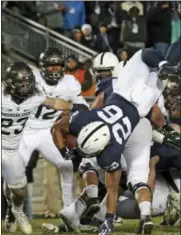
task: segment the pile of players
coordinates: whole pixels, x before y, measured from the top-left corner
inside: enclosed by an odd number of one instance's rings
[[[5,222],[6,229],[10,232],[15,232],[18,226],[26,234],[32,234],[32,228],[23,210],[23,205],[27,183],[25,173],[25,169],[34,150],[41,152],[45,158],[60,169],[64,208],[60,214],[65,226],[55,226],[43,223],[43,227],[53,232],[69,231],[80,232],[82,223],[90,224],[96,221],[99,235],[105,235],[113,233],[115,215],[124,218],[140,218],[140,224],[137,232],[143,234],[150,234],[154,226],[151,216],[165,213],[163,224],[175,224],[180,216],[178,197],[180,181],[177,171],[180,170],[180,126],[174,123],[168,123],[165,118],[164,99],[162,95],[165,89],[170,109],[173,109],[172,103],[174,98],[174,110],[179,108],[180,64],[161,57],[159,52],[149,49],[140,50],[125,64],[119,63],[115,55],[108,52],[97,55],[93,62],[93,68],[97,84],[96,99],[90,108],[84,98],[80,96],[81,90],[80,85],[73,76],[64,74],[65,58],[59,50],[54,48],[49,48],[42,53],[39,60],[40,68],[36,70],[32,69],[26,64],[22,62],[15,62],[8,67],[3,83],[2,94],[2,174],[5,181],[4,190],[8,206]],[[85,188],[79,198],[73,200],[72,193],[73,175],[75,171],[79,171],[85,183]],[[105,187],[106,191],[102,202],[99,201],[99,186],[100,181]],[[168,219],[171,213],[173,222]],[[161,190],[162,197],[158,196]],[[71,149],[66,148],[71,145]]]

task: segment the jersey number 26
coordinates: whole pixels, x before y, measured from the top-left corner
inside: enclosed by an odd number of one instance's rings
[[[116,140],[119,144],[121,144],[128,138],[131,133],[131,124],[128,118],[129,117],[123,117],[123,113],[121,109],[118,107],[114,105],[109,105],[111,106],[105,106],[107,107],[103,108],[103,111],[98,111],[98,115],[101,119],[105,120],[103,121],[112,125],[112,132]],[[122,125],[116,121],[122,119],[122,121],[123,125]]]

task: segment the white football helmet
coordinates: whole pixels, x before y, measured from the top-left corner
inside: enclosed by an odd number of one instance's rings
[[[117,56],[112,53],[108,52],[104,52],[99,54],[94,58],[93,63],[93,69],[96,70],[109,70],[109,69],[113,70],[115,66],[119,63],[119,61],[117,57]]]
[[[100,121],[95,121],[85,126],[80,132],[77,139],[77,149],[80,154],[87,158],[95,157],[95,155],[99,153],[109,144],[111,136],[108,126],[104,123]]]

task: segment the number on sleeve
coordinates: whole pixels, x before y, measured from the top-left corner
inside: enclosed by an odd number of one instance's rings
[[[129,136],[131,133],[131,124],[128,118],[129,117],[123,117],[123,113],[121,109],[118,107],[114,105],[111,105],[104,108],[103,107],[103,111],[98,111],[98,116],[104,121],[110,124],[114,124],[112,127],[112,132],[116,140],[119,144],[122,144],[124,139],[125,141]],[[120,119],[122,118],[123,125],[122,125],[119,123],[115,123]]]

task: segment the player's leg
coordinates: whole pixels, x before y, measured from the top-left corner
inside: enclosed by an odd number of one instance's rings
[[[163,81],[165,82],[159,80],[156,72],[150,72],[150,68],[142,61],[141,54],[141,50],[140,50],[130,59],[126,65],[120,72],[118,80],[114,86],[113,89],[114,93],[118,94],[118,95],[122,96],[131,103],[138,108],[139,113],[141,117],[145,116],[147,115],[162,93],[166,85],[166,81]]]
[[[160,51],[150,48],[145,48],[142,50],[141,57],[144,63],[148,66],[152,68],[157,68],[159,67],[159,63],[163,62],[164,61],[164,57],[162,53]],[[167,62],[166,60],[165,62]]]
[[[40,138],[38,131],[36,131],[30,132],[25,130],[25,132],[23,134],[22,138],[20,142],[19,149],[19,153],[24,162],[25,166],[27,166],[31,158],[32,154],[36,149],[41,139]]]
[[[4,180],[3,187],[4,194],[7,202],[7,208],[5,220],[5,229],[9,232],[15,232],[17,228],[17,223],[16,218],[15,218],[13,213],[12,212],[12,208],[11,193],[10,188],[9,190],[8,186]]]
[[[128,185],[133,193],[139,207],[141,216],[140,221],[140,225],[137,233],[146,233],[149,232],[150,234],[153,227],[153,223],[151,221],[151,202],[152,196],[151,191],[147,183],[148,179],[149,170],[150,148],[152,136],[152,130],[150,122],[145,118],[140,120],[139,124],[137,126],[134,130],[127,143],[123,154],[127,163],[128,170],[127,173],[127,179]]]
[[[84,182],[85,187],[80,197],[80,198],[86,202],[87,206],[86,210],[85,211],[81,217],[83,217],[82,220],[88,223],[91,219],[94,214],[99,210],[99,203],[100,205],[98,198],[98,186],[99,182],[98,175],[98,171],[100,171],[100,169],[98,166],[97,171],[93,163],[95,161],[96,164],[96,159],[91,159],[88,163],[86,159],[84,161],[84,158],[79,168],[79,171]],[[92,161],[92,165],[91,163]]]
[[[166,208],[167,195],[168,197],[169,193],[170,190],[168,185],[159,172],[157,172],[155,185],[155,189],[153,194],[152,205],[152,216],[156,216],[163,215],[164,212]],[[127,219],[139,219],[140,217],[140,211],[136,201],[132,193],[133,192],[127,191],[120,196],[117,206],[117,216]]]
[[[160,63],[164,61],[167,62],[171,63],[173,65],[177,65],[177,64],[180,60],[181,42],[181,35],[178,40],[174,43],[169,46],[166,56],[164,57],[160,51],[154,49],[148,48],[143,49],[141,54],[143,62],[147,64],[150,67],[154,68],[158,68]]]
[[[142,52],[141,56],[144,63],[151,68],[155,68],[159,69],[158,75],[162,80],[167,79],[167,76],[170,75],[179,76],[178,66],[179,60],[180,62],[181,36],[175,43],[171,44],[169,48],[165,57],[160,53],[160,51],[154,49],[148,48],[143,49]]]
[[[5,180],[11,193],[10,197],[12,204],[12,211],[15,217],[20,228],[25,234],[29,234],[32,232],[32,228],[28,220],[23,211],[23,205],[26,192],[26,188],[27,182],[25,172],[25,165],[23,160],[20,156],[18,152],[19,151],[7,151],[3,150],[2,153],[2,173],[3,177]]]
[[[91,214],[96,213],[99,208],[98,193],[98,179],[96,167],[93,166],[96,165],[96,159],[84,159],[81,164],[80,167],[80,172],[85,183],[85,187],[83,191],[79,197],[68,207],[63,209],[60,213],[60,215],[67,227],[71,229],[75,232],[80,232],[79,226],[80,224],[80,219],[84,214],[91,216]]]
[[[141,54],[141,50],[137,52],[132,56],[132,57],[127,63],[124,68],[120,71],[118,79],[116,83],[113,88],[113,92],[119,95],[120,95],[135,105],[137,105],[137,100],[138,102],[141,98],[141,92],[144,88],[144,85],[150,72],[150,70],[146,64],[142,61]]]
[[[137,106],[140,116],[144,117],[145,116],[148,114],[151,109],[157,102],[159,98],[163,92],[167,84],[167,80],[165,81],[161,81],[159,80],[156,72],[150,72],[144,85],[144,87],[143,89],[139,91],[141,96],[141,99],[137,101]]]
[[[61,179],[61,184],[63,196],[63,201],[64,207],[69,205],[72,203],[73,199],[73,178],[74,174],[73,169],[73,165],[72,160],[65,160],[55,145],[53,141],[52,136],[49,129],[46,130],[40,131],[39,130],[40,141],[37,147],[37,150],[42,153],[47,160],[56,166],[60,169]]]

